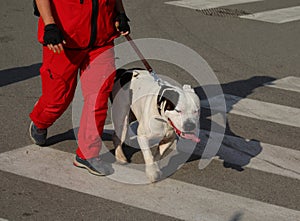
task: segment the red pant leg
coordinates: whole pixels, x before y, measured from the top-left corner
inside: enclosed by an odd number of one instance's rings
[[[105,47],[95,49],[89,52],[89,55],[84,65],[86,66],[85,70],[82,72],[80,80],[81,82],[82,92],[84,99],[84,104],[81,117],[78,135],[78,144],[79,146],[76,152],[78,156],[84,159],[88,159],[99,156],[99,154],[102,142],[101,138],[107,114],[108,104],[108,99],[113,86],[115,74],[114,53],[112,45]]]
[[[53,124],[63,113],[66,110],[73,98],[77,82],[78,68],[84,58],[85,51],[70,50],[66,51],[66,50],[59,54],[55,54],[46,47],[43,47],[43,63],[40,72],[42,83],[42,94],[38,101],[34,107],[30,115],[31,120],[33,121],[38,128],[47,128]]]

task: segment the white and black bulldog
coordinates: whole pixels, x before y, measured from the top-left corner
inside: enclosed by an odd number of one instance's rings
[[[189,85],[185,85],[181,88],[173,85],[163,80],[156,81],[151,74],[145,70],[126,70],[122,69],[117,71],[117,75],[112,94],[113,99],[112,112],[112,119],[115,129],[115,133],[113,137],[113,141],[115,146],[115,152],[116,160],[125,164],[127,160],[122,149],[122,145],[127,138],[128,134],[129,126],[132,121],[137,121],[138,125],[136,133],[136,137],[144,158],[146,174],[150,181],[154,182],[160,179],[161,175],[160,169],[156,160],[159,160],[167,149],[173,144],[177,136],[185,139],[189,139],[195,142],[201,142],[197,135],[199,124],[200,101],[194,90]],[[152,155],[151,148],[155,146],[159,147],[156,156]]]

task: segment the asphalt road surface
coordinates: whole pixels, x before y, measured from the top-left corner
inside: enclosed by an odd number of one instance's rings
[[[38,71],[41,64],[41,47],[36,39],[37,18],[33,16],[32,0],[3,0],[0,12],[0,85],[1,112],[0,183],[0,220],[176,220],[241,221],[264,220],[300,220],[300,76],[300,0],[220,0],[216,1],[194,0],[174,1],[150,0],[124,0],[124,4],[131,21],[132,39],[146,39],[147,43],[154,39],[166,39],[175,43],[179,47],[170,48],[153,44],[140,45],[152,66],[158,74],[168,77],[182,84],[190,84],[198,90],[202,105],[201,116],[201,135],[204,139],[196,148],[185,164],[169,177],[158,183],[143,185],[132,185],[137,182],[130,177],[144,177],[144,172],[130,168],[124,169],[119,165],[114,165],[116,170],[120,172],[117,177],[97,177],[73,166],[72,162],[77,145],[73,129],[76,129],[71,106],[57,122],[49,129],[49,138],[46,147],[41,148],[32,144],[28,134],[30,120],[28,115],[41,93],[41,85]],[[206,167],[199,169],[202,161],[201,152],[207,143],[207,136],[213,125],[210,107],[206,97],[201,91],[213,91],[218,84],[222,87],[227,107],[227,112],[225,136],[219,150]],[[202,62],[194,63],[196,55],[200,55],[212,69],[218,81],[213,83],[205,80]],[[107,147],[111,147],[111,122],[109,114],[103,139]],[[181,61],[186,67],[200,67],[196,77],[180,66]],[[132,162],[138,163],[144,162],[138,150],[132,157]],[[184,56],[184,51],[179,50],[180,46],[186,46],[188,50],[195,52],[195,56]],[[130,68],[143,67],[140,61],[135,61],[125,65]],[[158,55],[167,55],[165,60],[149,55],[148,51],[153,51]],[[116,41],[116,45],[128,44],[123,37]],[[179,58],[178,63],[167,62],[174,57]],[[136,56],[128,46],[128,56]],[[198,82],[198,77],[204,81]]]

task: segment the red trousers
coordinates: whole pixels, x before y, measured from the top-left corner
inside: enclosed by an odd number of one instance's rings
[[[40,72],[42,83],[42,94],[35,106],[30,114],[30,118],[38,128],[44,129],[50,127],[66,110],[73,99],[77,83],[78,71],[80,69],[80,78],[84,102],[80,121],[80,125],[78,133],[78,148],[75,154],[84,159],[88,159],[99,156],[99,152],[101,147],[101,137],[103,130],[107,113],[108,105],[108,98],[113,86],[115,74],[115,69],[113,44],[107,46],[98,48],[82,50],[75,50],[65,49],[61,54],[55,54],[46,47],[43,47],[43,63]]]

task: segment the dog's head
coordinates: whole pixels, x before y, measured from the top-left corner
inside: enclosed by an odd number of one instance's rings
[[[197,134],[197,130],[199,127],[200,101],[194,90],[188,85],[184,85],[183,88],[176,87],[163,85],[159,93],[158,99],[158,103],[161,114],[165,116],[168,120],[169,124],[173,127],[178,136],[183,138],[192,140],[196,142],[201,142]]]

